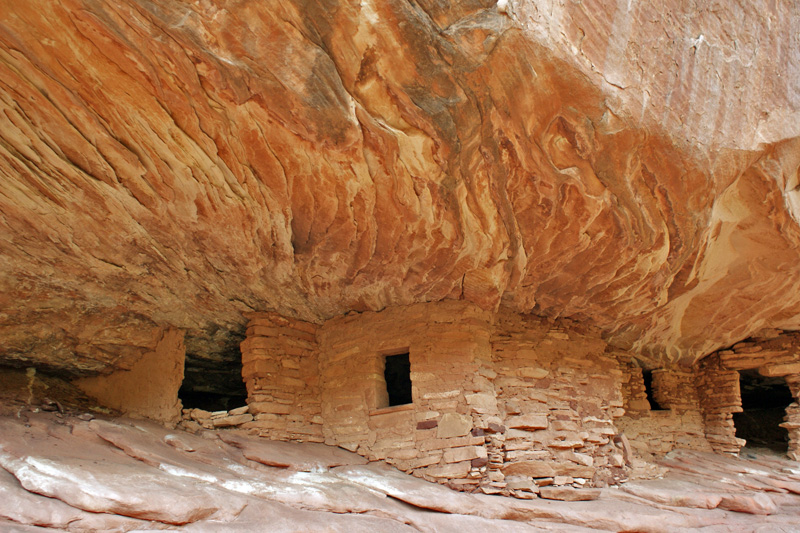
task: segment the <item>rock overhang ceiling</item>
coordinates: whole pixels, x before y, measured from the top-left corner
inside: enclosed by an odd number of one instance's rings
[[[612,343],[661,362],[689,362],[766,327],[800,328],[798,168],[800,161],[800,10],[786,3],[746,1],[696,7],[681,2],[512,2],[475,1],[181,2],[61,0],[54,2],[5,2],[0,9],[0,353],[3,362],[85,373],[126,367],[164,325],[187,329],[187,351],[211,357],[243,330],[243,311],[269,309],[315,322],[352,311],[450,298],[552,316],[568,316],[598,326]]]

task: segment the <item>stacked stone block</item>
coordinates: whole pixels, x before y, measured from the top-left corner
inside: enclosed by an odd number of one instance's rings
[[[690,411],[699,411],[699,400],[696,383],[696,374],[693,369],[681,367],[664,368],[652,371],[653,381],[653,391],[654,399],[665,409],[673,410],[679,413]]]
[[[785,421],[780,425],[787,429],[789,435],[788,456],[794,460],[800,460],[800,408],[798,404],[800,393],[800,333],[776,330],[766,330],[750,340],[738,343],[729,349],[718,352],[721,366],[735,370],[756,369],[761,375],[784,378],[795,400],[786,409]]]
[[[665,410],[651,410],[646,395],[642,370],[624,356],[620,364],[623,373],[623,385],[622,390],[625,404],[626,414],[617,421],[618,428],[625,433],[637,455],[647,460],[660,457],[677,448],[710,451],[711,447],[705,437],[704,421],[696,386],[696,372],[692,369],[677,367],[653,371],[653,390],[654,398]]]
[[[738,371],[723,369],[718,353],[706,358],[700,363],[697,382],[697,388],[703,414],[706,438],[714,451],[718,453],[737,454],[746,441],[735,437],[735,428],[733,420],[733,413],[742,412],[740,390],[739,375]]]
[[[249,412],[249,406],[243,406],[231,410],[210,412],[202,409],[182,409],[182,418],[179,426],[188,431],[192,432],[196,432],[201,429],[235,429],[253,421],[253,417]]]
[[[284,317],[273,313],[252,313],[247,330],[247,337],[241,345],[243,367],[242,374],[247,387],[249,412],[255,420],[241,425],[273,440],[289,440],[323,442],[320,397],[318,355],[316,337],[317,325],[303,321]]]
[[[321,441],[348,449],[373,460],[384,460],[404,471],[457,488],[532,498],[545,486],[579,487],[601,486],[625,480],[633,463],[632,447],[647,458],[681,447],[736,453],[743,442],[735,437],[731,414],[740,410],[738,373],[721,365],[718,353],[694,369],[672,368],[654,371],[654,392],[664,411],[650,411],[640,368],[611,351],[596,332],[580,329],[568,321],[553,321],[503,310],[493,314],[464,301],[445,301],[390,308],[379,312],[353,313],[316,325],[267,313],[252,314],[243,348],[243,376],[247,384],[250,421],[240,424],[270,438]],[[412,403],[390,406],[384,371],[386,356],[409,353]],[[785,423],[797,448],[800,410],[794,403]],[[783,361],[780,366],[769,366],[769,371],[792,373]]]
[[[572,485],[576,487],[603,485],[620,481],[626,477],[626,470],[621,451],[614,443],[612,437],[618,433],[614,421],[624,413],[620,387],[622,377],[616,359],[605,353],[606,344],[597,336],[580,334],[563,324],[553,324],[537,317],[502,312],[497,318],[492,343],[496,376],[494,382],[505,430],[502,440],[503,461],[500,471],[511,487],[529,486],[533,492],[546,485]]]
[[[325,442],[354,451],[372,460],[385,460],[403,470],[433,481],[446,482],[455,488],[466,490],[476,489],[487,475],[488,456],[483,427],[496,411],[490,364],[490,314],[468,303],[449,301],[388,309],[378,313],[353,314],[327,321],[319,331],[321,387]],[[386,407],[386,385],[383,374],[384,356],[409,352],[413,404]]]
[[[630,355],[626,353],[615,354],[620,360],[620,368],[622,372],[621,392],[623,399],[623,404],[626,418],[639,418],[650,414],[650,406],[646,394],[646,388],[644,382],[642,369],[630,359]]]
[[[707,431],[722,441],[714,450],[735,453],[745,444],[744,440],[735,438],[735,429],[732,419],[732,413],[741,411],[741,399],[739,391],[739,371],[755,369],[764,376],[784,378],[795,400],[786,410],[785,422],[781,424],[789,433],[789,443],[787,455],[794,460],[800,460],[800,409],[798,405],[800,374],[800,333],[775,330],[764,330],[751,339],[736,344],[730,348],[718,351],[701,362],[700,367],[703,373],[697,385],[703,396],[707,396],[705,388],[712,384],[713,390],[718,391],[717,396],[709,400],[712,405],[706,414]]]
[[[788,430],[789,437],[787,456],[793,460],[800,461],[800,374],[786,375],[786,380],[795,401],[789,405],[786,410],[785,422],[780,425]]]

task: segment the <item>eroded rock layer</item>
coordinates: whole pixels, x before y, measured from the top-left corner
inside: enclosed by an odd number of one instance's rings
[[[798,271],[800,62],[800,10],[791,4],[752,0],[697,8],[669,3],[554,2],[467,0],[450,5],[434,1],[218,2],[58,0],[2,3],[0,14],[0,358],[6,363],[89,373],[129,367],[141,351],[152,350],[165,327],[185,329],[188,354],[220,353],[244,327],[243,311],[270,310],[311,321],[393,305],[451,299],[551,316],[568,316],[598,325],[613,344],[664,361],[687,363],[766,327],[799,328],[800,275]]]

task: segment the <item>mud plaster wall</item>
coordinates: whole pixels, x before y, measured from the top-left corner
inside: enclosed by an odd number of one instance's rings
[[[662,369],[653,371],[653,396],[663,410],[651,410],[646,394],[642,369],[623,356],[619,365],[623,372],[622,385],[625,413],[617,422],[618,428],[627,436],[634,451],[641,457],[647,460],[664,455],[677,448],[711,451],[711,447],[705,436],[704,422],[696,386],[697,376],[695,370],[682,368]]]
[[[552,324],[538,317],[502,313],[497,316],[492,341],[496,390],[500,414],[507,429],[502,436],[501,446],[504,456],[502,471],[506,478],[533,478],[538,484],[605,483],[618,482],[626,476],[621,450],[614,445],[612,438],[617,432],[614,421],[623,414],[620,389],[622,374],[615,358],[605,353],[606,345],[598,336],[581,334],[558,323]]]
[[[315,324],[283,317],[274,313],[254,313],[249,315],[250,321],[246,332],[247,338],[241,344],[243,368],[242,373],[248,392],[249,412],[255,419],[240,426],[247,429],[255,429],[260,435],[276,440],[323,442],[320,398],[318,353]]]
[[[85,393],[96,400],[102,405],[119,411],[133,417],[148,418],[169,423],[177,422],[180,418],[181,405],[177,395],[183,379],[185,353],[183,332],[175,329],[167,329],[161,333],[153,350],[146,350],[130,370],[121,370],[106,376],[100,376],[76,380],[74,384]]]

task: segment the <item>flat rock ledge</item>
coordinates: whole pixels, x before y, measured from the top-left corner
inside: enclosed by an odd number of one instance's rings
[[[0,419],[0,531],[140,531],[174,529],[189,531],[261,531],[268,519],[271,531],[459,531],[492,528],[501,531],[629,531],[670,532],[700,529],[713,532],[797,531],[800,508],[800,465],[786,460],[769,457],[745,459],[686,451],[673,452],[662,463],[670,472],[662,479],[629,482],[618,489],[591,490],[548,488],[539,498],[527,500],[458,492],[413,477],[381,463],[368,463],[356,454],[318,444],[274,442],[235,430],[202,430],[194,434],[139,420],[98,418],[51,412],[23,412]]]

